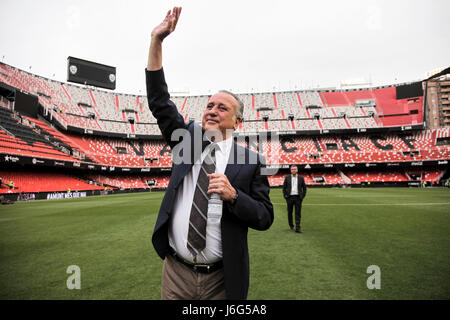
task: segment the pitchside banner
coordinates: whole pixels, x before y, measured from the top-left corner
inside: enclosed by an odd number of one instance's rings
[[[108,172],[125,172],[129,173],[148,172],[156,173],[163,172],[170,172],[172,168],[164,167],[123,167],[107,166],[83,162],[77,162],[65,161],[23,156],[18,155],[2,154],[0,152],[0,163],[23,165],[42,166],[50,168],[73,168],[82,170],[86,170]],[[308,164],[297,164],[298,168],[301,170],[333,168],[341,169],[346,168],[358,169],[377,168],[390,168],[410,166],[412,167],[435,166],[448,166],[448,160],[433,160],[431,161],[416,161],[400,162],[378,163],[330,163]],[[289,169],[290,164],[270,164],[265,166],[269,175],[273,172],[276,173],[276,169]]]

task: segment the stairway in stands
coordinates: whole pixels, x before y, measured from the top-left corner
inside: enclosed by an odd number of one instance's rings
[[[6,131],[30,145],[32,145],[37,142],[40,142],[51,147],[53,147],[50,142],[41,136],[37,133],[30,127],[21,124],[17,118],[15,118],[14,113],[9,110],[4,108],[0,108],[0,125]]]
[[[70,150],[72,155],[74,150],[78,151],[81,155],[82,153],[84,161],[90,162],[94,162],[93,160],[86,156],[82,149],[62,133],[52,128],[51,126],[44,122],[46,120],[39,120],[23,116],[23,117],[34,123],[36,127],[40,129],[41,134],[48,136],[52,143],[57,146],[61,146],[66,149]]]

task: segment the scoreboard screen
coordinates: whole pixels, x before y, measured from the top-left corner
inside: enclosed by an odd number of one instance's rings
[[[403,99],[419,97],[423,96],[424,94],[421,81],[420,81],[418,82],[417,82],[405,85],[401,85],[396,87],[396,100]]]
[[[67,81],[82,84],[90,85],[103,88],[114,90],[116,87],[116,68],[114,67],[72,57],[68,57],[67,76]]]

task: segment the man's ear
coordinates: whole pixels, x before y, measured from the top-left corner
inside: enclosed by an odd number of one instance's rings
[[[235,128],[233,129],[238,130],[236,129],[240,126],[239,125],[242,121],[243,120],[239,117],[236,117],[235,122]]]

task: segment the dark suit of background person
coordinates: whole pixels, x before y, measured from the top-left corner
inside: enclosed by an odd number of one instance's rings
[[[302,202],[306,194],[306,185],[302,176],[297,173],[297,195],[291,195],[292,189],[292,178],[293,174],[291,173],[285,177],[285,180],[283,186],[283,195],[286,200],[287,204],[288,218],[288,222],[291,230],[294,230],[294,225],[292,219],[293,208],[295,207],[295,231],[298,233],[302,233],[300,223],[301,225],[301,210]],[[295,166],[291,167],[291,172],[296,170],[292,169]],[[294,169],[297,169],[296,165]]]
[[[249,284],[249,258],[247,238],[248,227],[258,230],[267,230],[273,222],[274,217],[272,204],[269,197],[270,188],[267,177],[261,174],[262,162],[259,156],[255,156],[255,163],[249,163],[249,158],[252,151],[242,147],[233,142],[229,160],[224,174],[237,192],[237,198],[232,202],[224,201],[220,223],[224,280],[226,295],[226,299],[247,299]],[[160,129],[166,142],[174,149],[179,141],[171,141],[172,133],[178,129],[186,129],[184,143],[190,144],[192,152],[189,160],[179,163],[173,162],[170,181],[161,204],[152,237],[152,242],[157,253],[163,260],[174,251],[170,246],[168,233],[178,189],[183,183],[184,177],[192,170],[193,164],[205,147],[202,134],[205,130],[193,121],[186,124],[183,118],[170,98],[164,76],[163,69],[150,71],[147,67],[146,75],[148,103],[151,111],[157,120]],[[198,129],[201,134],[198,140],[190,139]],[[242,157],[237,161],[239,154],[247,160],[242,164]]]

